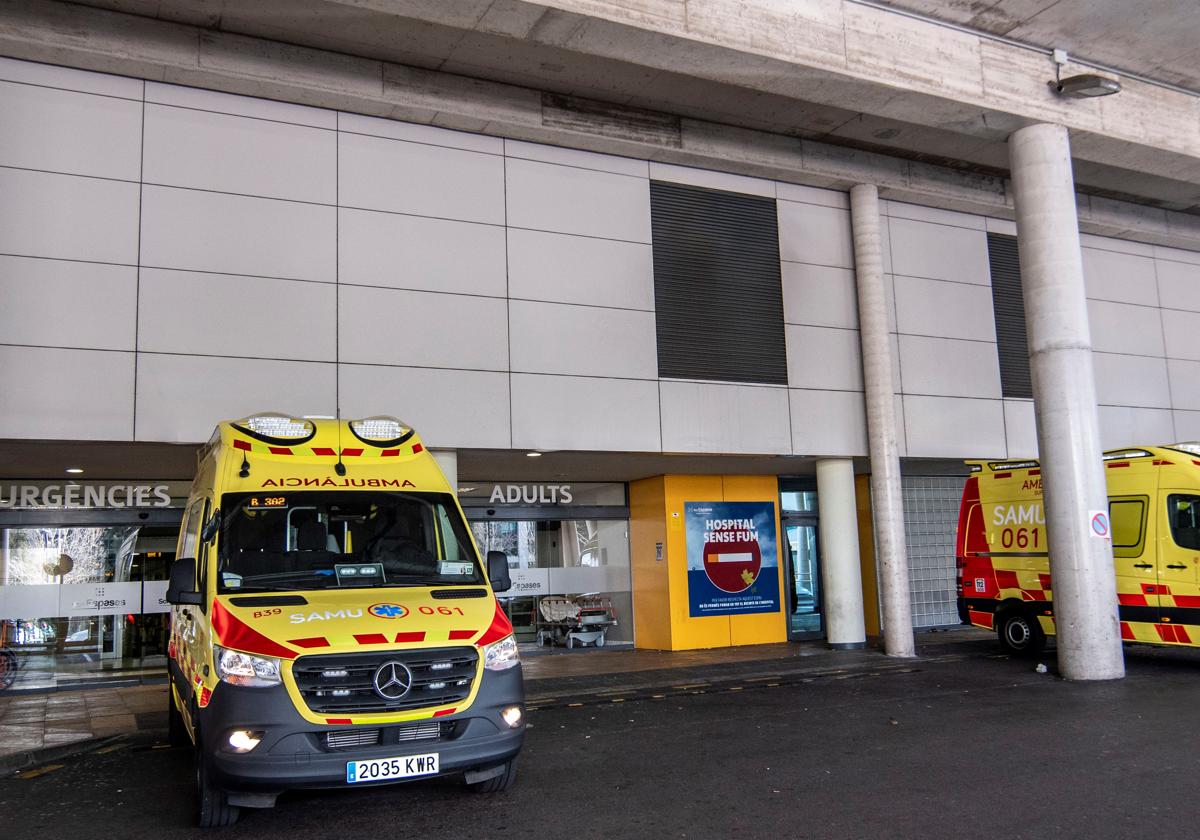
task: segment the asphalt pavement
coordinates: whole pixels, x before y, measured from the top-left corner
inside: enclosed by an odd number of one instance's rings
[[[811,671],[786,678],[709,679],[697,688],[682,684],[620,697],[594,693],[534,708],[517,784],[506,794],[470,795],[452,780],[431,780],[376,789],[286,793],[273,810],[245,811],[237,826],[218,830],[221,836],[300,839],[333,837],[562,838],[666,837],[919,838],[994,836],[1009,838],[1122,838],[1149,833],[1192,836],[1200,811],[1195,789],[1198,749],[1196,699],[1200,694],[1200,651],[1128,648],[1126,680],[1109,683],[1067,683],[1050,673],[1038,673],[1034,663],[1001,657],[992,639],[928,648],[918,661],[865,660],[863,667]],[[186,837],[206,835],[191,825],[191,772],[189,751],[166,748],[159,733],[140,732],[76,756],[0,780],[2,823],[6,837]]]

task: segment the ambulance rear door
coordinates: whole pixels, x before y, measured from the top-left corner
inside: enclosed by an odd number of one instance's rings
[[[1190,490],[1160,489],[1160,536],[1158,540],[1158,570],[1162,615],[1175,630],[1160,630],[1164,642],[1200,644],[1200,496],[1194,488]]]

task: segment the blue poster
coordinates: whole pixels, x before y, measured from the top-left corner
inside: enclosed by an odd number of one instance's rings
[[[689,607],[691,617],[777,612],[780,608],[777,546],[774,504],[769,502],[685,502],[685,513]]]

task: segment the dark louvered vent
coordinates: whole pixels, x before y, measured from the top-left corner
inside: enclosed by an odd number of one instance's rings
[[[1017,237],[989,232],[987,237],[996,333],[1003,397],[1032,398],[1032,391],[1024,306],[1018,252]]]
[[[650,183],[659,375],[663,377],[758,383],[787,384],[787,373],[776,204],[772,199],[659,182]]]

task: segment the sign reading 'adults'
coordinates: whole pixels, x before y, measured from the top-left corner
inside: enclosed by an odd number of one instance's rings
[[[172,506],[168,485],[85,485],[73,484],[55,485],[0,485],[0,509],[64,509],[163,508]]]

